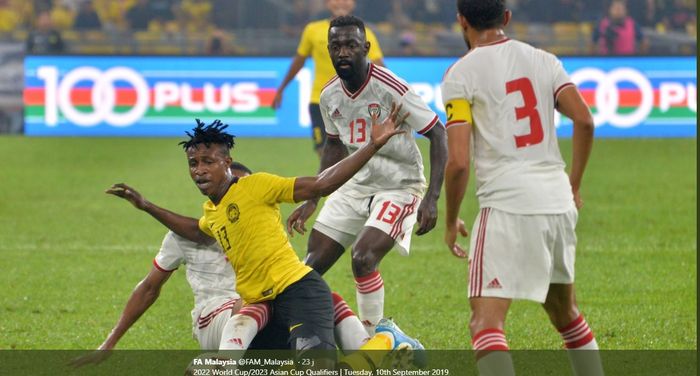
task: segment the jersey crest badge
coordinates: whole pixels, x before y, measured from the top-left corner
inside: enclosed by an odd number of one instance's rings
[[[377,103],[372,103],[368,105],[368,111],[370,116],[375,116],[375,114],[378,118],[381,114],[381,108],[379,104]]]
[[[234,203],[228,205],[226,212],[228,218],[231,223],[234,223],[238,221],[240,213],[238,206]]]

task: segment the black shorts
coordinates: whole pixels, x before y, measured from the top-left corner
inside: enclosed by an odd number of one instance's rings
[[[315,150],[320,150],[324,146],[326,138],[326,134],[325,127],[321,113],[320,109],[320,105],[316,103],[311,103],[309,106],[309,112],[311,120],[312,126],[312,138],[314,145]]]
[[[311,271],[301,279],[289,286],[272,301],[272,317],[266,327],[257,334],[250,347],[252,349],[285,349],[308,350],[335,350],[334,329],[334,314],[330,289],[326,283],[316,271]]]

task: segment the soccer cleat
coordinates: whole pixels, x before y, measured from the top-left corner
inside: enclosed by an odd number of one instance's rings
[[[423,368],[427,366],[427,358],[424,347],[418,340],[407,335],[389,318],[382,318],[376,326],[375,333],[390,333],[394,339],[394,346],[392,350],[396,351],[399,358],[408,359],[413,365],[419,368]]]

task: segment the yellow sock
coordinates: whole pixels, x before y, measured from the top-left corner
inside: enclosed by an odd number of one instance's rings
[[[394,339],[391,334],[382,332],[376,334],[357,351],[343,358],[339,363],[339,367],[342,369],[374,371],[381,362],[387,352],[393,349],[394,345]]]

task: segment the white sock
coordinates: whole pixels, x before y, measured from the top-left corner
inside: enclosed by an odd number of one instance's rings
[[[477,362],[477,366],[480,376],[514,376],[515,373],[505,334],[502,330],[494,328],[485,329],[476,334],[472,339],[472,347],[476,352]]]
[[[334,333],[337,342],[343,352],[347,353],[351,351],[357,350],[368,341],[370,337],[362,323],[339,294],[333,292],[332,294],[334,309]]]
[[[480,376],[514,376],[515,373],[511,356],[508,351],[492,351],[477,360],[477,366]]]
[[[576,376],[600,376],[604,375],[602,364],[598,350],[598,345],[590,328],[581,314],[580,316],[563,328],[559,329],[567,351],[573,371]],[[583,350],[595,350],[593,351],[581,351]]]
[[[356,283],[356,290],[359,315],[362,323],[370,336],[374,334],[376,325],[383,317],[384,295],[384,286],[382,278],[379,271],[375,271],[365,276],[359,277],[355,277]]]
[[[259,330],[263,329],[269,319],[269,306],[266,304],[252,304],[245,306],[236,314],[229,319],[224,327],[219,348],[221,350],[244,350],[248,348]]]

